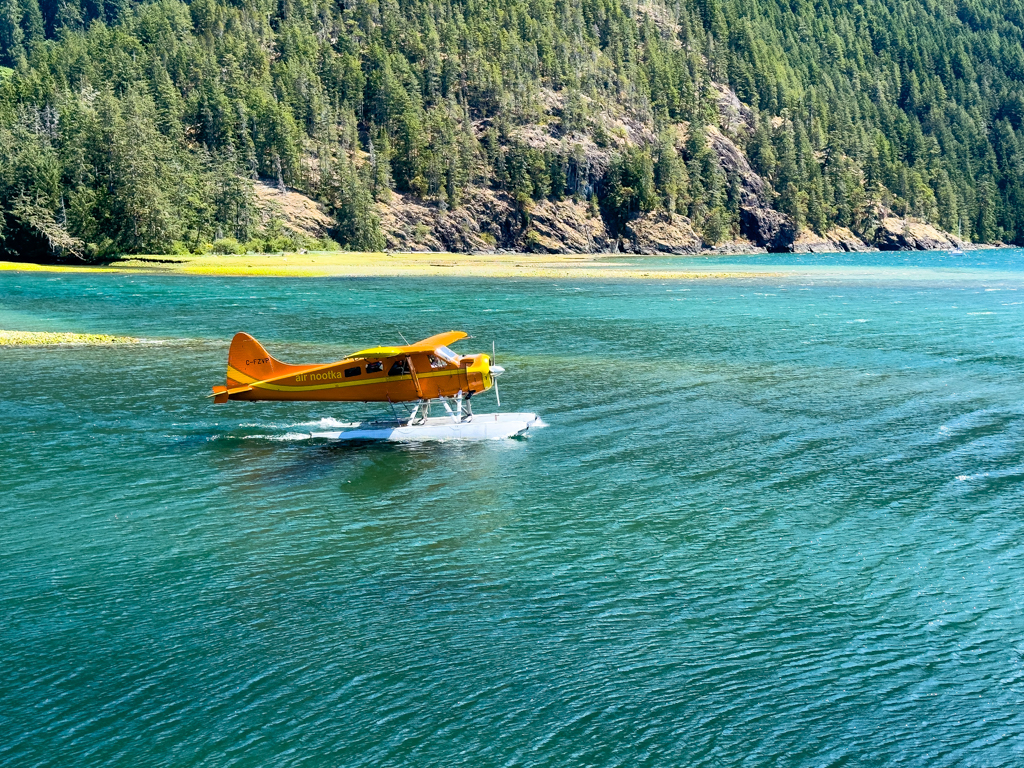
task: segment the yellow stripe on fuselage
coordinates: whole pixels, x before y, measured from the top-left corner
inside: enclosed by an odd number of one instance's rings
[[[227,374],[228,378],[238,381],[241,384],[251,384],[260,381],[240,371],[229,365],[227,366]]]

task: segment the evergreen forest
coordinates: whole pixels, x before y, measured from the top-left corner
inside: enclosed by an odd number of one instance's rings
[[[708,143],[709,127],[730,137],[766,184],[768,204],[803,229],[822,234],[837,226],[863,233],[880,205],[978,242],[1024,243],[1024,0],[277,0],[0,0],[0,258],[37,260],[196,252],[219,245],[257,250],[331,246],[329,242],[300,242],[259,217],[254,198],[254,180],[296,190],[322,203],[333,218],[332,239],[342,248],[380,251],[385,243],[379,214],[395,196],[451,211],[463,205],[475,188],[506,194],[525,218],[540,200],[583,202],[615,232],[649,211],[685,218],[708,244],[728,240],[740,233],[741,183]],[[741,104],[739,126],[723,117],[722,103],[733,92]]]

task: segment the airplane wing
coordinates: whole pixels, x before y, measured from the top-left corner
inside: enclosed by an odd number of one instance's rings
[[[402,355],[408,353],[408,348],[404,347],[374,347],[347,355],[343,360],[355,360],[369,358],[383,358]]]
[[[403,352],[416,352],[431,351],[441,346],[446,346],[468,336],[465,332],[457,331],[449,331],[449,332],[438,334],[427,338],[403,348]]]
[[[371,348],[347,355],[345,359],[383,358],[421,352],[431,352],[441,346],[446,346],[468,336],[465,332],[458,331],[451,331],[444,333],[438,334],[409,345],[397,347],[377,347]]]

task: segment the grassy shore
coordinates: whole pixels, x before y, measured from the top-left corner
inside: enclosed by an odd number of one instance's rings
[[[85,334],[65,332],[33,332],[0,330],[0,346],[36,346],[72,344],[79,345],[96,345],[129,344],[136,343],[140,340],[132,337],[117,336],[102,334]]]
[[[129,257],[102,267],[88,266],[53,266],[0,262],[0,270],[71,272],[121,272],[163,274],[238,276],[297,277],[347,276],[356,277],[441,276],[508,278],[522,277],[543,278],[588,278],[693,279],[762,276],[768,273],[715,270],[687,270],[645,269],[640,258],[636,263],[613,265],[600,255],[550,255],[516,254],[474,255],[467,254],[314,252],[312,253]]]

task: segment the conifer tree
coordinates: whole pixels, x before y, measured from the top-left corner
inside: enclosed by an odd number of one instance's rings
[[[373,204],[373,198],[364,179],[356,168],[342,157],[339,169],[339,180],[335,205],[335,233],[339,241],[348,249],[360,251],[382,251],[385,246],[385,239],[381,231],[379,218]]]
[[[391,189],[393,184],[390,161],[390,143],[386,132],[378,131],[376,145],[371,138],[369,145],[369,160],[371,171],[371,191],[373,199],[384,202],[388,202],[391,196]]]
[[[11,67],[16,67],[25,56],[24,40],[25,35],[21,25],[22,21],[23,11],[19,0],[0,0],[0,65]]]

